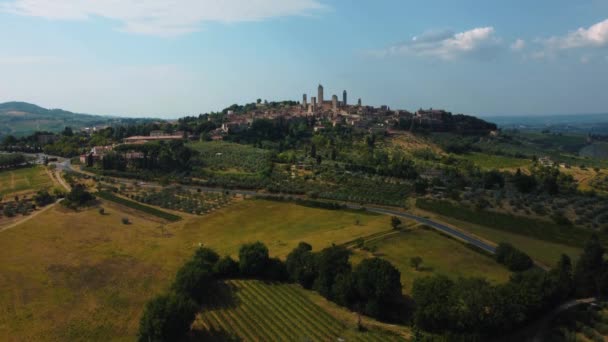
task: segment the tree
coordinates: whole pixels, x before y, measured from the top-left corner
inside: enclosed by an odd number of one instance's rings
[[[365,314],[382,319],[387,319],[396,311],[397,305],[401,302],[402,294],[402,285],[400,279],[400,272],[389,262],[383,259],[377,258],[373,258],[364,260],[356,266],[352,274],[352,281],[355,289],[356,297],[359,301],[358,305]]]
[[[65,205],[71,208],[76,208],[90,204],[95,198],[92,194],[87,191],[83,185],[77,184],[71,188],[71,190],[68,194],[65,199]]]
[[[334,246],[336,245],[324,249],[318,254],[317,258],[318,276],[315,281],[313,288],[326,298],[334,300],[334,297],[332,291],[333,286],[337,277],[341,274],[348,273],[351,271],[351,266],[349,262],[350,251],[342,246]]]
[[[419,270],[419,266],[422,264],[423,260],[421,257],[417,256],[416,257],[412,257],[410,260],[410,264],[412,268],[413,268],[417,271]]]
[[[220,257],[213,251],[207,248],[198,248],[192,259],[180,268],[177,273],[171,288],[177,293],[194,299],[200,303],[204,301],[206,295],[212,295],[209,290],[215,285],[214,274],[214,267]]]
[[[582,254],[577,262],[574,274],[574,279],[577,296],[601,296],[601,281],[606,271],[604,256],[605,250],[602,246],[597,236],[594,233],[586,243]]]
[[[402,222],[398,217],[394,216],[392,216],[391,219],[391,225],[394,230],[397,230],[402,223]]]
[[[313,283],[317,277],[318,273],[315,256],[312,252],[312,246],[304,242],[300,242],[296,248],[287,256],[286,263],[287,271],[291,280],[298,283],[308,290],[313,286]]]
[[[236,277],[239,273],[239,264],[229,256],[226,256],[219,260],[216,264],[214,268],[214,272],[217,277],[226,279]]]
[[[33,199],[36,204],[36,205],[41,206],[39,207],[45,206],[53,202],[54,201],[54,197],[49,194],[47,190],[40,190],[34,195]]]
[[[315,144],[311,144],[310,155],[311,158],[316,158],[317,154],[316,150],[316,146]]]
[[[142,342],[157,341],[170,341],[181,340],[185,334],[189,331],[197,310],[197,306],[190,298],[176,294],[170,294],[157,297],[146,304],[143,314],[140,320],[138,340]]]
[[[431,332],[439,332],[449,328],[453,321],[451,312],[455,301],[452,292],[454,288],[454,282],[442,274],[434,276],[416,279],[413,284],[412,293],[412,297],[416,304],[416,309],[414,313],[414,319],[416,326]]]
[[[261,241],[249,244],[244,244],[239,251],[239,266],[241,275],[251,277],[262,276],[269,261],[269,253],[267,247]]]
[[[533,261],[528,255],[517,249],[510,244],[506,243],[499,243],[495,251],[495,258],[497,262],[503,264],[508,267],[511,271],[518,272],[523,271],[529,269],[533,266]]]

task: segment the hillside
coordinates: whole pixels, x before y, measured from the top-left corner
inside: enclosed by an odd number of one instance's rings
[[[69,126],[76,129],[84,127],[115,124],[120,123],[128,123],[131,121],[141,121],[146,119],[128,119],[105,116],[75,113],[60,109],[48,109],[32,104],[24,102],[7,102],[5,103],[0,103],[0,137],[8,135],[23,136],[31,134],[37,131],[43,131],[58,132]]]

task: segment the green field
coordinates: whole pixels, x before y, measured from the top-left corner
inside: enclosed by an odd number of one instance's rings
[[[199,153],[198,160],[202,161],[204,167],[218,172],[231,173],[237,173],[241,172],[252,173],[260,172],[266,168],[270,162],[270,152],[265,150],[246,145],[227,142],[199,142],[187,145]]]
[[[518,158],[505,156],[482,153],[470,153],[462,156],[462,158],[472,162],[476,165],[483,169],[503,169],[524,168],[531,165],[531,160],[527,159]]]
[[[34,167],[29,167],[10,170],[0,170],[0,196],[8,195],[28,191],[37,191],[41,189],[52,187],[53,183],[42,166],[32,166]]]
[[[390,234],[378,239],[365,243],[366,247],[375,250],[375,254],[389,261],[398,268],[401,273],[401,280],[406,293],[410,292],[413,281],[417,278],[439,274],[443,274],[452,277],[485,277],[491,282],[496,283],[505,282],[509,279],[510,273],[507,269],[495,262],[491,257],[483,255],[469,248],[460,242],[443,236],[434,231],[418,227],[394,234]],[[410,266],[410,259],[417,256],[424,260],[418,272]],[[370,256],[366,251],[356,250],[353,259],[357,261]]]
[[[349,341],[397,341],[403,339],[383,331],[370,329],[366,332],[358,332],[354,327],[356,323],[356,316],[351,314],[351,322],[345,322],[333,316],[311,300],[303,289],[299,285],[269,283],[252,280],[237,280],[226,283],[221,295],[216,296],[214,302],[204,305],[205,309],[197,316],[194,326],[196,340],[224,341],[228,337],[233,337],[247,341],[332,341],[343,338]]]
[[[447,201],[442,201],[423,199],[417,199],[415,207],[428,211],[456,219],[516,234],[528,236],[537,239],[574,247],[582,247],[584,244],[593,233],[589,230],[580,228],[573,226],[563,226],[552,222],[508,214],[481,210],[475,210],[459,204]]]

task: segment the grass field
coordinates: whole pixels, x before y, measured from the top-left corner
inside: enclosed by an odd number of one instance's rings
[[[102,203],[107,215],[101,215],[93,208],[76,213],[58,206],[13,229],[0,233],[0,336],[6,336],[9,341],[34,340],[100,340],[133,340],[144,304],[153,296],[164,291],[172,280],[177,269],[189,258],[201,242],[223,254],[236,255],[241,243],[259,240],[265,242],[273,255],[284,257],[301,241],[309,241],[318,249],[364,236],[390,229],[389,217],[350,212],[321,210],[283,203],[251,200],[239,202],[203,217],[184,215],[184,220],[166,225],[155,217],[109,202]],[[120,222],[123,217],[128,217],[133,224],[125,225]]]
[[[53,186],[53,182],[49,177],[45,170],[42,166],[34,166],[32,167],[22,168],[11,170],[6,170],[0,171],[0,196],[10,195],[30,191],[36,191]]]
[[[555,265],[561,254],[566,254],[576,261],[583,250],[579,248],[538,239],[529,236],[521,235],[501,230],[489,228],[484,226],[444,216],[434,215],[433,216],[444,222],[451,224],[464,230],[472,233],[482,238],[495,242],[507,242],[512,244],[526,253],[536,260],[550,267]]]
[[[461,277],[483,277],[494,283],[507,282],[511,273],[505,268],[497,263],[490,257],[479,254],[458,241],[442,236],[437,232],[417,227],[400,233],[386,235],[386,237],[368,242],[364,245],[375,250],[375,254],[387,259],[397,267],[401,273],[401,280],[406,293],[410,292],[413,282],[417,278],[439,274],[447,275],[454,278]],[[417,256],[424,260],[418,272],[410,266],[410,259]],[[356,250],[352,259],[356,261],[370,256],[368,252],[361,250]]]
[[[493,155],[484,153],[472,153],[461,156],[462,158],[468,160],[472,162],[476,165],[483,169],[508,169],[523,168],[527,167],[531,165],[531,160],[527,159],[517,158],[497,155]]]
[[[350,315],[350,322],[339,319],[334,316],[313,302],[302,288],[297,285],[289,284],[275,284],[258,281],[242,280],[234,280],[225,284],[221,295],[217,296],[213,302],[204,305],[205,309],[198,315],[194,325],[196,340],[210,340],[225,341],[227,336],[232,336],[245,341],[332,341],[343,338],[349,341],[394,341],[403,340],[396,335],[370,328],[367,332],[357,332],[356,327],[356,316],[346,310],[342,309],[344,315]]]
[[[453,202],[422,199],[416,200],[416,207],[424,210],[429,211],[445,216],[507,232],[521,235],[525,235],[536,239],[549,241],[554,243],[576,247],[582,247],[593,233],[589,230],[580,228],[575,226],[563,226],[549,221],[541,220],[520,216],[483,210],[475,210]]]
[[[223,254],[237,255],[240,244],[259,240],[265,243],[273,256],[284,257],[301,241],[308,241],[317,250],[334,244],[341,244],[359,238],[390,231],[390,217],[350,211],[323,210],[286,203],[257,200],[238,201],[227,207],[202,217],[184,214],[182,221],[168,224],[153,216],[103,200],[106,215],[100,215],[96,208],[75,212],[57,206],[14,228],[0,233],[0,336],[8,336],[7,340],[131,341],[135,337],[143,305],[153,296],[166,290],[178,269],[201,243]],[[432,274],[427,270],[415,275],[409,267],[409,254],[419,254],[425,261],[423,266],[433,267],[433,272],[486,276],[498,282],[507,275],[493,261],[466,248],[459,243],[429,231],[403,233],[401,240],[378,242],[378,250],[402,269],[406,285],[416,276]],[[307,298],[329,312],[347,327],[338,334],[347,334],[354,318],[311,292],[304,291]],[[128,217],[132,224],[122,225],[122,217]],[[276,291],[294,291],[289,285]],[[284,334],[298,333],[296,328],[281,328],[293,330]],[[255,332],[262,334],[275,334],[271,332]],[[335,334],[328,329],[324,334]]]

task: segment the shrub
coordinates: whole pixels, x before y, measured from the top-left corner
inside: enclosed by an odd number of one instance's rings
[[[126,225],[130,224],[130,222],[129,218],[125,217],[123,217],[122,220],[121,220],[124,225]]]
[[[269,255],[267,247],[262,242],[257,242],[249,244],[244,244],[239,251],[239,267],[240,271],[243,276],[252,277],[260,276],[264,275],[265,269],[269,261]]]
[[[495,253],[495,258],[497,262],[503,264],[508,267],[511,271],[518,272],[523,271],[529,269],[533,266],[533,261],[528,255],[517,249],[510,244],[506,243],[500,243],[497,247]]]
[[[239,263],[237,262],[229,256],[225,256],[217,262],[214,268],[214,273],[220,278],[233,278],[239,275]]]
[[[140,323],[139,329],[138,340],[142,342],[155,341],[170,341],[181,340],[186,333],[190,330],[190,327],[195,318],[197,307],[195,303],[187,297],[175,294],[169,294],[157,297],[146,304]]]

